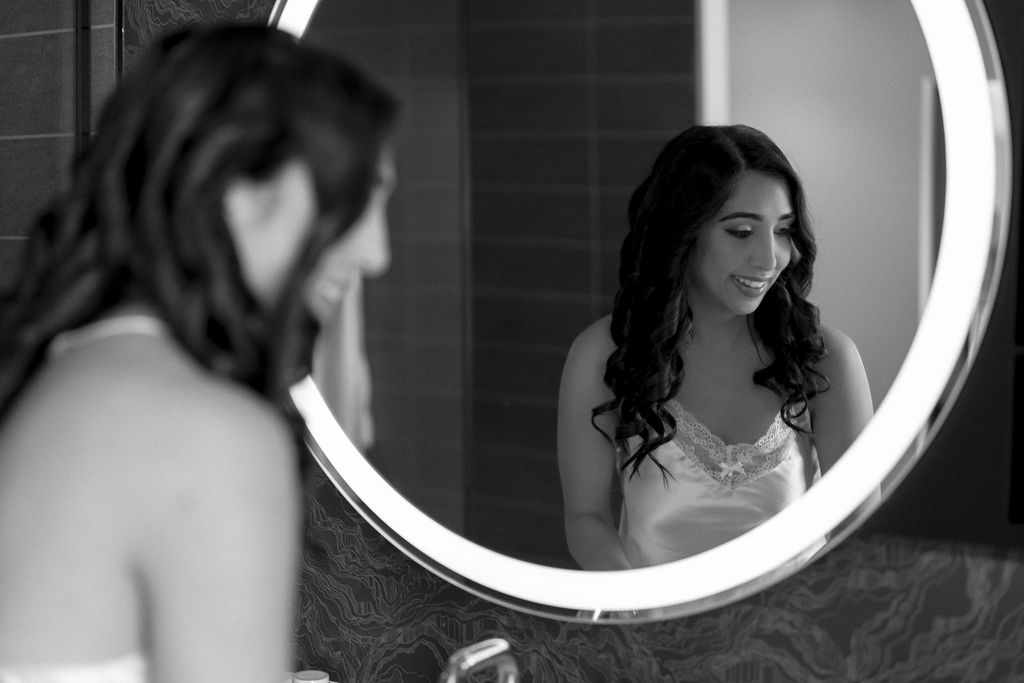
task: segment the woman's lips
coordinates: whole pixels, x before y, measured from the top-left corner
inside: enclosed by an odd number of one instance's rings
[[[769,279],[755,278],[749,278],[736,275],[731,276],[739,285],[741,290],[752,295],[759,295],[764,293],[770,281]]]

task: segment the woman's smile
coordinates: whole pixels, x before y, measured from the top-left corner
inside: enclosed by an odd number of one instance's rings
[[[750,296],[755,297],[763,295],[771,281],[770,279],[748,278],[736,275],[731,276],[738,284],[740,291]]]
[[[688,294],[691,311],[717,315],[716,311],[732,315],[746,316],[754,312],[767,292],[791,261],[793,250],[790,233],[795,218],[787,186],[781,178],[758,171],[745,171],[741,177],[732,195],[713,218],[702,225],[690,261],[690,288]]]

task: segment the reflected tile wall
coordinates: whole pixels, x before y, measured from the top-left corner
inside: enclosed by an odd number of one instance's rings
[[[467,532],[473,540],[503,552],[551,565],[574,566],[565,546],[555,450],[555,415],[561,366],[573,338],[590,322],[609,312],[617,284],[618,250],[626,231],[626,208],[630,191],[642,180],[660,147],[672,136],[694,122],[694,3],[690,2],[611,3],[577,0],[555,3],[465,2],[466,78],[469,149],[471,320],[472,366],[468,463]],[[539,424],[528,415],[547,410],[553,418]],[[489,427],[498,423],[508,426],[500,432]]]

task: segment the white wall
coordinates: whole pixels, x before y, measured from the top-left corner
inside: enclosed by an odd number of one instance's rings
[[[819,248],[812,299],[822,310],[822,320],[838,326],[855,340],[864,359],[876,404],[884,397],[909,348],[918,317],[917,303],[921,82],[932,74],[926,48],[909,0],[729,0],[727,10],[728,71],[729,77],[727,113],[732,122],[746,123],[767,132],[789,156],[804,181]]]

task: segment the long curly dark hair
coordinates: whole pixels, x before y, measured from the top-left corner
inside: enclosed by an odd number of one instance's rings
[[[795,256],[750,318],[752,331],[772,354],[772,364],[754,373],[753,383],[769,388],[782,397],[781,418],[794,429],[805,431],[796,421],[807,409],[808,399],[827,388],[827,380],[813,368],[827,353],[820,333],[818,310],[806,298],[811,286],[816,244],[809,224],[803,189],[795,170],[778,146],[766,134],[747,126],[693,126],[672,139],[658,155],[651,172],[633,192],[628,206],[629,230],[620,252],[619,284],[611,320],[611,334],[617,349],[608,358],[604,379],[615,398],[592,409],[592,424],[601,413],[617,412],[618,422],[613,441],[623,449],[629,437],[640,437],[640,445],[623,464],[634,476],[647,456],[660,466],[652,452],[675,436],[676,422],[664,404],[676,395],[686,373],[679,348],[692,323],[686,287],[689,258],[701,225],[714,217],[735,190],[743,171],[758,170],[785,181],[795,216],[790,233]]]
[[[0,302],[0,419],[4,416],[43,359],[47,345],[57,333],[86,324],[118,304],[137,301],[152,307],[184,348],[209,370],[248,386],[285,408],[288,385],[307,371],[315,326],[301,301],[304,284],[320,253],[359,218],[375,182],[381,150],[389,133],[398,105],[385,91],[339,59],[305,45],[278,29],[254,25],[193,27],[162,38],[124,80],[106,104],[90,147],[74,161],[69,190],[53,202],[32,231],[20,274]],[[263,179],[293,157],[305,160],[313,174],[319,216],[277,303],[261,306],[245,283],[235,248],[222,213],[222,197],[229,182],[238,178]]]

